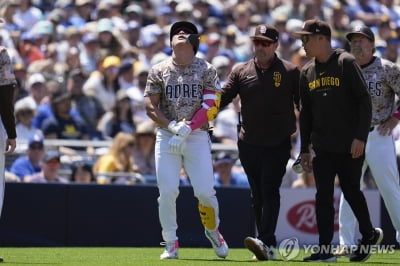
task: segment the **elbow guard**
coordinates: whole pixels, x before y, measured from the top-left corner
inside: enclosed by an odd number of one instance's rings
[[[202,108],[197,111],[191,120],[191,124],[188,126],[190,126],[192,130],[194,130],[201,127],[202,125],[208,121],[214,120],[219,110],[221,98],[221,93],[209,90],[205,90],[203,97]]]
[[[211,93],[213,94],[209,93],[203,95],[203,100],[202,107],[208,111],[206,112],[208,121],[214,120],[219,110],[221,98],[221,93],[217,92],[216,92]],[[210,91],[205,91],[208,92]]]

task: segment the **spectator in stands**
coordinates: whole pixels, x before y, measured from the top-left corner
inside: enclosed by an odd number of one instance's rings
[[[97,23],[97,31],[101,54],[108,56],[112,56],[111,55],[119,57],[121,56],[124,47],[119,38],[121,37],[118,29],[115,29],[115,26],[111,19],[107,18],[101,18]]]
[[[41,105],[44,98],[46,97],[47,93],[46,80],[42,73],[32,73],[29,77],[27,81],[27,88],[30,94],[26,97],[28,97],[32,98],[35,102],[37,106]]]
[[[239,122],[240,102],[240,97],[238,96],[233,99],[231,103],[220,111],[214,121],[213,138],[213,142],[216,142],[226,144],[236,144],[238,139],[238,126]]]
[[[32,126],[32,120],[36,113],[37,106],[31,97],[26,97],[17,101],[14,106],[14,111],[16,120],[17,142],[22,143],[20,142],[26,141],[30,138],[36,134],[42,135],[42,131]],[[17,146],[17,150],[20,151],[21,149]]]
[[[132,155],[134,147],[136,144],[134,136],[131,134],[123,132],[119,132],[115,137],[108,152],[100,157],[96,162],[93,168],[93,171],[96,175],[99,183],[99,179],[105,179],[112,183],[121,183],[129,184],[137,182],[136,177],[137,170],[135,168],[135,164]]]
[[[77,161],[72,164],[71,171],[71,176],[70,181],[76,183],[95,183],[96,181],[95,174],[94,176],[93,169],[93,165],[87,162],[83,161]]]
[[[27,176],[24,178],[24,182],[33,183],[69,183],[68,179],[60,176],[59,172],[61,164],[60,155],[57,151],[53,150],[47,151],[42,160],[42,171],[36,173],[31,176]]]
[[[78,68],[73,70],[70,72],[66,82],[66,89],[71,95],[74,108],[79,114],[86,126],[88,131],[89,139],[102,139],[102,133],[97,130],[97,126],[98,122],[105,112],[102,105],[96,97],[92,95],[88,95],[84,94],[82,88],[87,78],[85,74],[82,70]]]
[[[143,175],[151,175],[156,176],[155,165],[155,141],[156,137],[155,130],[155,125],[153,121],[144,121],[138,124],[137,130],[135,134],[136,144],[133,151],[133,157],[139,173]]]
[[[132,101],[133,110],[134,116],[134,120],[137,124],[145,120],[151,120],[146,113],[144,101],[144,90],[146,85],[147,77],[149,72],[149,68],[141,62],[137,62],[134,68],[135,82],[135,86],[128,89],[127,92]]]
[[[83,86],[83,90],[85,94],[90,95],[97,97],[102,104],[105,111],[110,111],[115,104],[116,98],[116,92],[120,89],[118,81],[118,71],[121,64],[120,58],[116,56],[106,56],[102,62],[101,67],[98,71],[93,72]]]
[[[218,153],[214,161],[214,166],[215,174],[214,172],[215,182],[215,186],[219,187],[220,186],[229,186],[250,187],[246,175],[242,174],[232,171],[234,165],[236,160],[234,159],[232,155],[223,151]]]
[[[136,131],[136,125],[133,119],[134,115],[131,104],[131,101],[126,91],[127,90],[118,90],[116,98],[117,98],[115,106],[109,111],[105,113],[98,123],[98,129],[102,134],[105,139],[109,139],[115,137],[119,132],[123,132],[127,133],[132,134]]]
[[[87,75],[97,70],[97,66],[99,58],[100,58],[99,45],[98,38],[97,34],[90,32],[85,34],[84,34],[82,38],[82,46],[80,46],[80,58],[81,66],[84,71]]]
[[[32,0],[20,0],[18,8],[16,13],[14,16],[15,23],[21,28],[24,30],[30,30],[35,24],[43,19],[43,14],[41,10],[37,7],[34,5]]]
[[[36,173],[39,173],[42,169],[42,159],[44,154],[45,154],[43,138],[41,135],[38,134],[31,136],[28,142],[28,147],[26,150],[26,156],[22,156],[16,159],[12,164],[9,171],[18,176],[23,181],[26,176],[30,176]]]
[[[118,74],[118,81],[120,85],[120,89],[126,90],[134,86],[135,81],[133,65],[133,60],[129,60],[129,59],[121,63]]]
[[[18,9],[20,2],[19,0],[8,0],[10,1],[6,1],[2,7],[0,7],[0,17],[4,19],[4,23],[3,27],[9,32],[10,32],[13,37],[20,34],[21,28],[14,20],[14,16]]]
[[[42,129],[44,137],[47,139],[80,140],[88,140],[89,136],[87,132],[87,127],[78,115],[71,115],[71,111],[72,103],[71,94],[61,89],[53,94],[51,101],[51,107],[53,111],[54,115],[49,117],[43,121]],[[70,147],[73,149],[65,149],[64,152],[69,152],[74,153],[73,150],[81,150],[86,148],[84,147]]]

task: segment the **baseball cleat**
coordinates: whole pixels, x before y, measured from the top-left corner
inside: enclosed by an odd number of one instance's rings
[[[245,238],[244,243],[245,247],[251,251],[255,256],[257,260],[276,260],[276,252],[275,248],[271,246],[271,247],[266,246],[262,241],[256,238],[249,237]]]
[[[179,245],[178,240],[173,241],[163,242],[162,241],[161,245],[165,245],[165,249],[163,253],[159,256],[161,260],[166,259],[178,259],[178,253]]]
[[[218,257],[222,258],[226,258],[228,254],[229,248],[228,250],[228,246],[223,237],[220,233],[218,229],[214,230],[211,230],[205,229],[205,234],[211,243],[215,252]]]

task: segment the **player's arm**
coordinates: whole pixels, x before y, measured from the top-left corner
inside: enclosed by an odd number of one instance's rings
[[[221,94],[222,93],[214,91],[205,89],[204,92],[203,97],[202,106],[194,115],[191,120],[191,122],[189,125],[192,130],[194,130],[199,128],[207,122],[215,119],[220,107],[221,95]]]
[[[146,112],[149,117],[162,128],[168,128],[168,126],[171,121],[168,120],[159,108],[160,98],[160,94],[152,94],[145,97],[145,102]]]

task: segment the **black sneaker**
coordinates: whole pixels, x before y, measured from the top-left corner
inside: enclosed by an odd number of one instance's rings
[[[350,261],[353,262],[363,262],[367,260],[370,257],[371,253],[371,247],[375,246],[380,244],[383,238],[383,233],[382,229],[378,228],[375,228],[374,231],[372,238],[367,240],[361,240],[355,251],[350,255]]]
[[[304,257],[303,260],[305,262],[336,262],[337,260],[337,258],[331,253],[314,253],[307,257]]]

